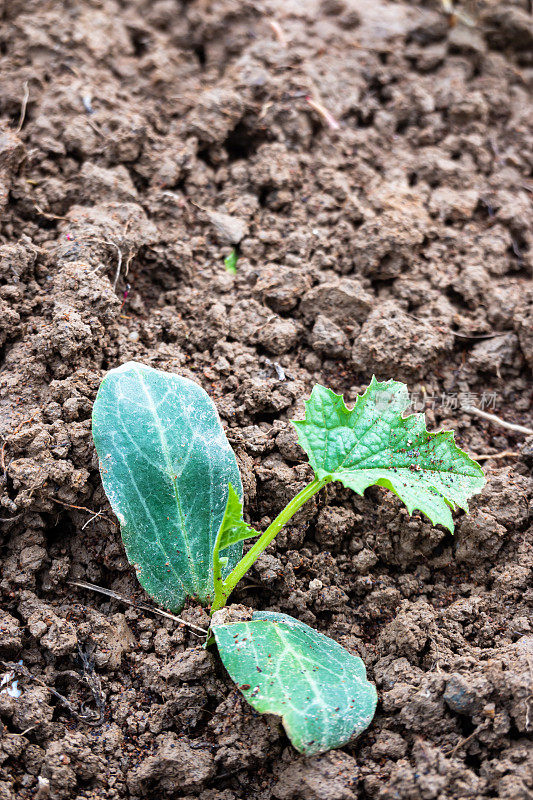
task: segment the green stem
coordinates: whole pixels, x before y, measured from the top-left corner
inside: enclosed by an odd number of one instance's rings
[[[219,551],[220,537],[220,530],[215,543],[213,554],[213,576],[215,592],[214,600],[211,609],[211,614],[220,608],[224,607],[225,603],[224,596],[224,582],[222,576],[222,565],[220,561]]]
[[[230,594],[241,579],[284,526],[308,500],[316,494],[331,478],[327,477],[320,480],[316,478],[296,495],[272,522],[252,547],[243,557],[230,573],[225,580],[222,580],[218,563],[215,569],[215,597],[211,609],[211,615],[225,606]]]

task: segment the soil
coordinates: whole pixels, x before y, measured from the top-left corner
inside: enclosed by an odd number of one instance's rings
[[[532,439],[475,416],[465,406],[483,407],[510,422],[530,426],[533,350],[531,197],[533,32],[529,0],[464,2],[451,15],[440,0],[406,3],[383,0],[188,0],[6,0],[0,33],[0,225],[2,537],[0,659],[21,666],[0,693],[0,800],[180,798],[184,800],[441,800],[532,797],[533,661],[531,491]],[[351,403],[373,375],[407,381],[431,429],[454,427],[460,446],[485,458],[488,485],[457,518],[454,537],[417,514],[410,518],[393,495],[375,487],[361,498],[334,484],[302,513],[258,562],[233,599],[248,606],[286,612],[320,629],[363,658],[380,695],[377,716],[367,732],[345,749],[305,760],[292,749],[276,717],[259,717],[242,698],[215,657],[187,627],[70,584],[81,579],[146,602],[122,548],[120,533],[102,490],[90,430],[91,406],[104,371],[131,359],[192,377],[213,396],[240,462],[250,523],[263,529],[311,473],[288,420],[302,415],[303,401],[316,381],[332,387]],[[205,626],[208,613],[190,603],[183,618]],[[223,267],[234,246],[240,251],[235,277]]]

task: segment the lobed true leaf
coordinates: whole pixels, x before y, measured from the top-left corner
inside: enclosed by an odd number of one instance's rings
[[[407,386],[397,381],[378,382],[374,376],[365,393],[358,397],[352,410],[347,409],[342,396],[320,385],[315,386],[307,403],[304,421],[293,421],[298,433],[299,443],[308,455],[310,463],[319,479],[337,480],[360,495],[371,485],[383,486],[394,492],[405,504],[410,514],[417,508],[435,524],[441,524],[453,532],[452,510],[459,506],[467,511],[468,498],[483,488],[485,480],[480,466],[455,445],[453,431],[427,433],[424,414],[402,416],[409,404]]]

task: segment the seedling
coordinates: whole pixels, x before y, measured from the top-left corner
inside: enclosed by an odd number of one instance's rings
[[[402,416],[409,403],[406,385],[395,381],[379,382],[375,378],[350,411],[339,394],[317,385],[306,403],[305,420],[293,422],[314,473],[314,479],[290,501],[262,534],[243,520],[242,485],[235,457],[228,442],[213,402],[201,387],[186,378],[131,362],[109,372],[102,382],[93,408],[93,432],[104,488],[119,522],[128,559],[135,567],[140,583],[157,602],[171,611],[179,611],[188,597],[211,606],[211,631],[226,669],[250,704],[259,712],[279,715],[294,746],[307,756],[345,745],[368,726],[374,714],[377,698],[375,687],[367,681],[364,663],[331,639],[283,613],[255,612],[248,618],[230,622],[222,611],[237,584],[275,537],[305,503],[333,480],[362,495],[368,486],[377,485],[390,489],[405,503],[410,514],[416,509],[453,532],[452,510],[459,506],[467,511],[467,498],[481,490],[485,481],[480,466],[455,445],[453,431],[427,433],[423,415]],[[243,556],[243,540],[258,539]]]
[[[234,248],[228,256],[224,259],[224,263],[226,271],[232,275],[236,275],[237,271],[238,251]]]

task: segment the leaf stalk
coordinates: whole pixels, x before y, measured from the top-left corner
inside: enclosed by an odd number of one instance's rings
[[[320,479],[316,478],[306,486],[295,496],[272,522],[251,548],[242,558],[226,578],[222,580],[222,569],[217,548],[213,554],[215,597],[210,611],[211,615],[225,606],[230,595],[238,583],[285,525],[299,510],[302,506],[333,479],[329,476]]]

